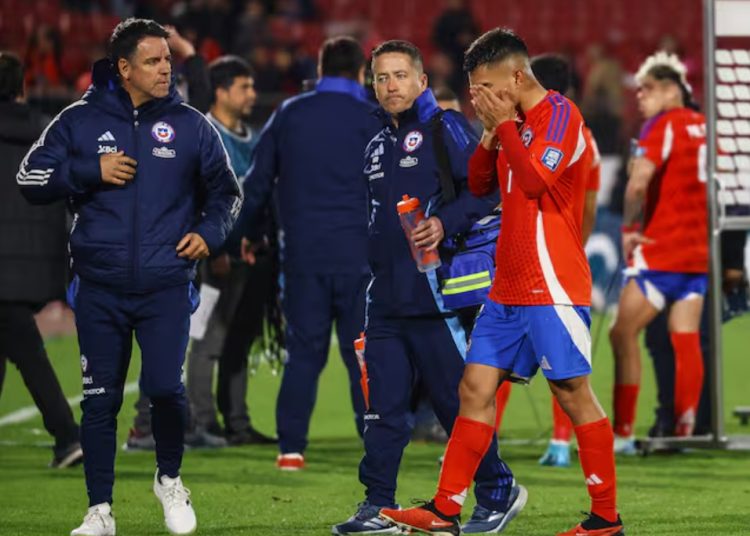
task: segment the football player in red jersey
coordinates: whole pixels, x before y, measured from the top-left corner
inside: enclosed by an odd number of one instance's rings
[[[616,362],[614,401],[616,452],[625,454],[634,453],[633,429],[641,371],[638,335],[662,309],[668,308],[668,327],[675,356],[675,436],[688,436],[692,434],[703,381],[703,368],[699,332],[704,296],[707,290],[708,244],[705,155],[705,117],[691,107],[690,87],[686,80],[686,68],[675,55],[659,52],[647,59],[637,73],[639,108],[646,121],[642,129],[626,189],[622,233],[623,254],[627,262],[626,279],[620,298],[617,316],[609,334]]]
[[[478,317],[459,390],[461,406],[449,441],[435,498],[424,506],[403,510],[382,509],[380,515],[404,527],[435,534],[460,534],[458,517],[473,476],[494,435],[495,395],[498,386],[507,379],[527,381],[540,367],[561,406],[572,419],[579,446],[579,453],[591,501],[591,515],[562,536],[615,536],[625,534],[616,505],[616,482],[612,427],[591,388],[588,376],[591,372],[589,319],[591,276],[582,245],[582,214],[589,169],[582,117],[576,106],[557,92],[545,90],[532,73],[526,44],[510,30],[494,29],[477,39],[466,52],[464,68],[469,75],[473,105],[484,127],[482,139],[469,164],[469,187],[474,195],[485,195],[499,187],[503,204],[503,224],[498,241],[496,262],[497,268],[492,290]],[[504,515],[511,519],[517,512],[510,508]]]
[[[570,466],[570,440],[573,433],[573,424],[554,396],[552,398],[553,434],[547,449],[538,462],[543,466],[566,467]],[[583,130],[590,161],[582,219],[583,244],[585,245],[593,229],[596,217],[596,199],[600,184],[600,156],[596,142],[589,128],[584,125]],[[532,73],[544,88],[553,90],[563,95],[567,93],[571,83],[571,69],[567,60],[562,56],[555,54],[542,54],[531,59]],[[496,418],[498,433],[510,392],[512,383],[506,381],[498,390],[496,398]]]

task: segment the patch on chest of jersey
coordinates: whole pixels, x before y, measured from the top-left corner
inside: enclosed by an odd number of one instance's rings
[[[416,166],[418,163],[418,158],[410,156],[406,156],[399,161],[399,166],[403,168],[410,168]]]
[[[551,171],[555,172],[563,158],[564,154],[562,151],[554,147],[547,147],[543,154],[541,158],[542,164],[546,167]]]
[[[409,132],[405,137],[403,143],[403,148],[406,152],[410,153],[416,151],[420,147],[423,142],[423,135],[419,130],[414,130]]]
[[[157,141],[163,143],[169,143],[174,140],[175,136],[175,131],[173,127],[169,124],[163,121],[159,121],[153,125],[151,132],[153,138]]]
[[[522,132],[521,137],[521,139],[525,147],[528,148],[532,142],[533,140],[533,133],[530,127],[528,127]]]

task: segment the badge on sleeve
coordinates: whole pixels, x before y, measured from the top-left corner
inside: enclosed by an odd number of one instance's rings
[[[423,136],[421,132],[417,130],[409,132],[405,137],[403,143],[403,148],[406,152],[410,153],[416,151],[420,147],[423,142]]]
[[[172,126],[165,122],[159,121],[154,124],[151,131],[152,137],[157,141],[163,143],[168,143],[172,141],[175,137],[175,132]]]
[[[541,158],[542,164],[550,170],[550,171],[555,172],[563,158],[564,154],[562,151],[554,147],[547,147]]]

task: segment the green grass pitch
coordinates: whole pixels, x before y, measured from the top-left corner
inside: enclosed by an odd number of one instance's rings
[[[320,384],[318,400],[311,428],[311,442],[306,458],[309,467],[300,473],[281,473],[274,468],[274,447],[229,448],[221,451],[195,450],[186,452],[183,469],[184,482],[191,488],[199,524],[198,535],[326,535],[332,525],[349,517],[363,497],[356,470],[363,449],[356,436],[345,383],[345,373],[335,346]],[[679,455],[656,455],[618,460],[619,503],[628,535],[750,535],[750,452],[693,451]],[[81,467],[58,471],[45,468],[51,457],[50,440],[37,416],[21,423],[0,427],[0,535],[65,535],[79,523],[87,505]],[[525,510],[506,530],[507,535],[551,535],[568,528],[581,518],[580,511],[589,508],[579,464],[569,469],[541,468],[537,463],[550,429],[550,407],[546,384],[538,377],[529,388],[514,387],[504,422],[500,449],[521,483],[529,488],[530,498]],[[114,510],[120,535],[166,535],[159,504],[151,492],[154,464],[153,453],[118,453]],[[750,315],[725,325],[725,417],[728,433],[750,433],[730,416],[734,405],[750,405],[750,361],[747,350],[750,339]],[[441,446],[414,443],[407,448],[402,464],[398,501],[407,506],[412,498],[429,498],[435,489]],[[255,426],[268,433],[274,430],[274,404],[280,379],[262,367],[250,383],[249,403]],[[47,347],[67,397],[80,393],[79,357],[74,337],[47,341]],[[611,406],[612,355],[604,332],[594,354],[594,385],[600,399],[607,411]],[[14,368],[10,366],[0,400],[0,417],[33,404]],[[646,357],[637,431],[643,435],[651,422],[655,395],[650,364]],[[135,394],[127,395],[119,418],[118,439],[122,444],[133,419]],[[131,366],[130,381],[137,379],[140,360],[136,356]]]

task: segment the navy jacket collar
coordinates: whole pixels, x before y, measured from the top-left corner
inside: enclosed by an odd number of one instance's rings
[[[317,81],[315,90],[318,92],[328,92],[343,93],[351,96],[361,101],[367,101],[367,96],[364,87],[356,81],[344,77],[324,76]]]
[[[421,123],[428,123],[440,109],[431,89],[427,88],[415,100],[412,107],[398,115],[399,126],[401,126],[415,121]],[[376,110],[376,115],[382,119],[386,124],[391,125],[391,116],[381,107]]]

